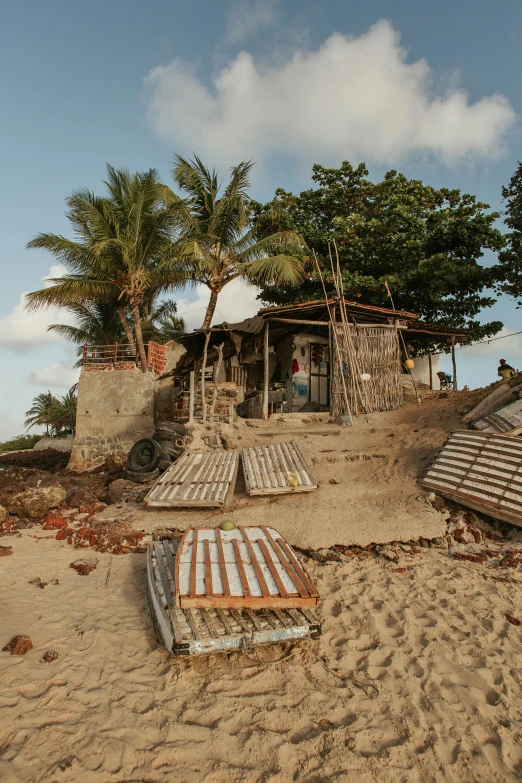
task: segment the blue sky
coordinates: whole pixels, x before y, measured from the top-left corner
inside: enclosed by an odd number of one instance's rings
[[[75,352],[62,341],[49,337],[45,327],[60,314],[26,315],[22,306],[22,292],[40,287],[53,262],[44,252],[25,250],[25,243],[39,231],[68,232],[63,199],[80,185],[100,191],[106,162],[135,170],[156,167],[168,182],[172,152],[199,151],[209,164],[224,169],[247,156],[257,161],[252,195],[267,200],[277,185],[293,191],[308,187],[311,164],[366,160],[374,179],[393,167],[436,186],[460,187],[499,209],[502,191],[521,157],[522,4],[513,0],[421,3],[416,0],[373,1],[309,0],[205,0],[135,3],[116,0],[88,4],[5,0],[0,19],[2,194],[0,198],[0,221],[2,284],[0,291],[0,357],[3,383],[0,399],[0,439],[22,432],[24,415],[34,395],[49,388],[63,394],[74,379],[70,369]],[[499,356],[522,366],[522,341],[516,337],[459,351],[459,380],[474,387],[494,380]],[[249,314],[255,309],[255,292],[233,289],[219,300],[220,314],[229,321]],[[206,293],[190,291],[177,297],[191,327],[200,325]],[[504,298],[483,319],[503,319],[506,333],[520,329],[520,313]]]

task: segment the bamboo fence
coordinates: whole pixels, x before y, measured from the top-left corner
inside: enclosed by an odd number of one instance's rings
[[[401,379],[401,354],[397,328],[363,327],[338,322],[333,324],[333,338],[337,345],[338,361],[334,363],[334,371],[332,383],[332,416],[336,417],[345,413],[345,389],[348,394],[350,409],[357,413],[369,413],[377,411],[394,410],[402,406],[404,400]],[[362,376],[370,376],[365,381]]]

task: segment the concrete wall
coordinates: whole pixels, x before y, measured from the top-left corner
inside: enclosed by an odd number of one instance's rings
[[[414,357],[415,366],[411,373],[417,383],[425,384],[429,386],[429,362],[428,355]],[[432,355],[432,364],[433,386],[434,389],[440,389],[440,382],[437,374],[440,370],[440,354]]]
[[[79,471],[90,470],[103,465],[109,455],[125,456],[135,442],[141,438],[150,436],[154,429],[154,376],[151,372],[144,373],[138,368],[123,370],[115,370],[104,372],[81,372],[78,389],[78,407],[76,423],[76,435],[68,468]]]

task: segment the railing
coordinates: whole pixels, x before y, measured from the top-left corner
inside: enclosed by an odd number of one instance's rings
[[[139,361],[136,351],[130,344],[123,344],[117,343],[113,345],[103,345],[99,346],[85,345],[83,351],[82,365],[107,365],[126,364],[133,363],[137,364]]]

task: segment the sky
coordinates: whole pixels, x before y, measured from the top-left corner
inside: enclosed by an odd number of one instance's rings
[[[256,161],[251,195],[261,201],[270,199],[276,187],[299,191],[309,186],[312,163],[336,166],[343,160],[366,162],[375,180],[393,167],[436,187],[456,187],[501,210],[501,186],[507,184],[521,157],[522,4],[517,0],[440,0],[436,4],[411,0],[199,0],[150,0],[146,3],[119,0],[66,3],[61,0],[4,0],[0,13],[0,137],[2,188],[0,199],[0,359],[2,370],[0,398],[0,440],[19,434],[33,397],[44,390],[63,395],[77,378],[75,349],[46,328],[51,323],[68,323],[68,314],[52,311],[26,313],[23,294],[43,286],[46,278],[61,274],[51,255],[24,246],[39,231],[70,234],[63,200],[79,186],[102,192],[106,162],[133,170],[157,168],[164,181],[171,183],[172,154],[196,152],[225,175],[229,166],[249,157]],[[494,381],[499,357],[522,369],[522,335],[457,350],[459,384],[474,388]],[[232,284],[219,296],[217,320],[235,321],[251,315],[259,308],[255,290]],[[200,327],[208,292],[190,289],[175,296],[190,329]],[[520,311],[504,296],[480,320],[503,320],[505,335],[522,330]],[[449,358],[443,357],[443,369],[450,369]]]

